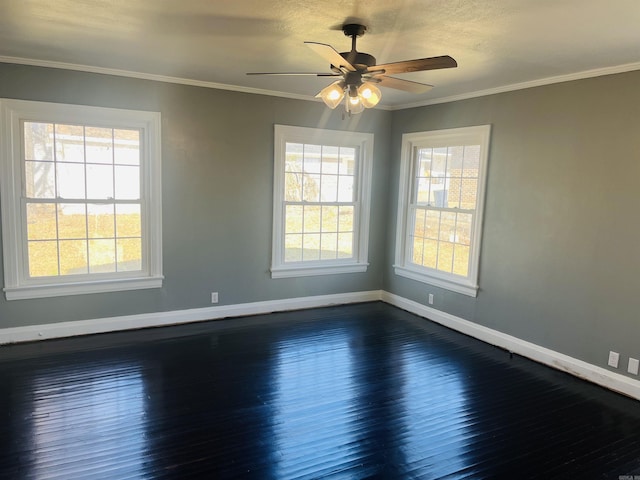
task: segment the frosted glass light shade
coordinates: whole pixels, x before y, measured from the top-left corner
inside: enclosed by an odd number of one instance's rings
[[[365,108],[371,108],[377,105],[381,98],[381,93],[379,89],[372,83],[368,82],[364,82],[358,89],[358,95],[362,103]]]
[[[334,109],[338,106],[344,97],[345,94],[344,89],[344,81],[338,81],[333,83],[321,90],[317,97],[320,97],[329,108]]]
[[[348,96],[345,102],[346,111],[351,114],[357,114],[363,111],[365,107],[362,102],[359,96]]]

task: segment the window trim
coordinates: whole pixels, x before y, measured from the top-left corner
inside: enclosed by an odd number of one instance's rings
[[[7,300],[12,300],[154,288],[161,288],[164,277],[162,273],[161,176],[161,117],[159,112],[138,111],[121,109],[9,99],[0,99],[0,138],[5,139],[0,146],[0,199],[1,203],[5,296]],[[68,123],[116,128],[136,128],[143,131],[140,144],[142,160],[140,166],[142,223],[143,260],[142,271],[50,277],[30,279],[27,272],[28,265],[26,247],[26,221],[23,210],[22,139],[21,124],[25,121]]]
[[[282,125],[275,124],[274,129],[274,178],[272,255],[271,278],[280,278],[366,272],[368,267],[368,246],[371,194],[374,134],[368,133],[332,130]],[[356,197],[354,201],[354,258],[346,259],[290,262],[284,262],[284,184],[285,180],[284,169],[286,142],[357,147],[359,154],[356,176]]]
[[[476,298],[479,287],[478,281],[483,219],[491,125],[474,126],[403,134],[398,201],[394,273],[398,275]],[[415,178],[415,164],[414,151],[416,147],[439,147],[472,142],[480,145],[480,167],[477,197],[473,230],[471,236],[469,274],[464,277],[413,264],[407,260],[410,221],[409,216],[409,206],[411,202],[412,188]]]

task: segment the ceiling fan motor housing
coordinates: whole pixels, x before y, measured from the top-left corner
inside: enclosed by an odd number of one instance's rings
[[[369,67],[376,66],[376,59],[371,55],[366,53],[354,51],[348,52],[341,52],[340,55],[358,70],[364,70]]]

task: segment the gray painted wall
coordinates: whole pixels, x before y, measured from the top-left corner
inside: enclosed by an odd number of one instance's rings
[[[621,353],[621,373],[626,372],[627,358],[640,356],[640,300],[638,275],[640,271],[638,201],[640,185],[640,72],[634,72],[541,87],[445,104],[394,112],[392,124],[392,145],[393,159],[390,177],[389,225],[395,225],[396,216],[401,137],[403,133],[492,123],[492,128],[478,298],[473,298],[446,291],[394,275],[392,267],[395,244],[394,229],[387,230],[387,256],[383,289],[424,304],[429,293],[435,293],[435,308],[605,368],[609,349]]]
[[[623,358],[640,355],[638,317],[640,297],[637,292],[640,257],[636,250],[640,229],[637,219],[637,193],[640,189],[640,72],[589,79],[397,112],[369,111],[348,121],[325,108],[324,104],[86,73],[0,64],[0,97],[152,110],[163,113],[163,234],[165,284],[162,289],[9,302],[0,297],[0,328],[210,306],[209,293],[219,291],[221,305],[313,295],[381,289],[425,304],[428,293],[435,293],[435,308],[603,367],[610,349],[620,352]],[[271,244],[273,127],[274,123],[375,133],[375,142],[369,271],[358,274],[272,280],[269,274]],[[395,276],[392,270],[401,137],[403,133],[484,124],[493,124],[489,167],[479,294],[475,299]]]
[[[3,294],[0,299],[0,328],[211,306],[210,291],[219,291],[221,305],[306,296],[380,289],[382,282],[386,217],[388,165],[391,112],[377,111],[343,120],[340,111],[330,111],[322,104],[257,95],[78,72],[0,64],[0,97],[160,111],[162,115],[163,183],[163,256],[165,280],[163,288],[137,291],[29,300],[6,301]],[[369,270],[364,274],[332,275],[294,279],[271,279],[269,271],[271,254],[273,157],[273,126],[279,124],[370,132],[375,135],[372,210]]]

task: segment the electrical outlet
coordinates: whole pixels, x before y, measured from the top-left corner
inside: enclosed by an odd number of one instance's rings
[[[618,368],[619,358],[619,353],[612,351],[609,352],[608,364],[609,366],[614,368]]]
[[[212,292],[211,295],[211,303],[213,304],[218,303],[218,292]]]
[[[428,303],[429,305],[433,305],[434,301],[434,296],[433,294],[429,294],[428,297]]]
[[[639,371],[639,360],[634,358],[629,358],[628,365],[628,373],[635,374],[633,375],[638,375]]]

